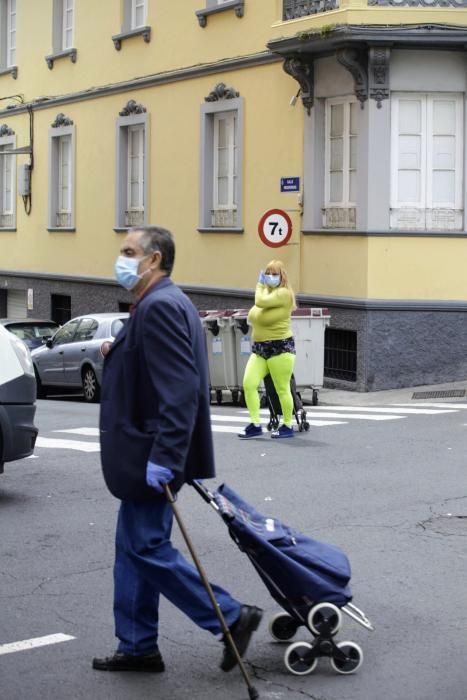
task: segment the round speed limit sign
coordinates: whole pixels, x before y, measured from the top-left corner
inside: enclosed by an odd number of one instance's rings
[[[261,239],[268,247],[278,247],[286,245],[292,234],[292,223],[290,218],[285,211],[278,209],[273,209],[266,211],[260,220],[258,227],[258,232]]]

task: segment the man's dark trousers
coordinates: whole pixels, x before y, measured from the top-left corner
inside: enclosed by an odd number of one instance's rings
[[[114,608],[116,635],[120,642],[118,651],[126,654],[137,655],[150,653],[157,648],[159,594],[161,594],[188,616],[199,626],[215,634],[220,634],[222,630],[206,591],[194,566],[188,563],[170,542],[173,516],[172,509],[165,496],[146,502],[122,501],[118,517],[116,537],[116,555],[114,571]],[[241,605],[220,587],[213,585],[214,594],[229,627],[239,618]]]

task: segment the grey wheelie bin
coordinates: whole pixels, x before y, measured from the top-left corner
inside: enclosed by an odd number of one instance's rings
[[[217,404],[221,404],[223,399],[223,390],[232,391],[232,398],[234,399],[233,392],[238,392],[235,340],[231,319],[234,310],[217,310],[208,312],[201,319],[205,331],[207,343],[207,350],[211,390],[215,392]]]
[[[235,339],[237,378],[237,383],[240,389],[240,393],[233,393],[233,402],[237,403],[240,396],[240,403],[244,404],[243,389],[243,378],[247,362],[251,353],[251,328],[247,321],[248,309],[238,309],[231,315],[231,323],[233,328]]]
[[[299,308],[292,312],[292,329],[295,340],[296,350],[296,357],[294,371],[295,380],[298,389],[312,389],[312,402],[314,406],[318,403],[318,390],[323,386],[324,378],[324,347],[325,329],[330,323],[330,315],[327,308]]]

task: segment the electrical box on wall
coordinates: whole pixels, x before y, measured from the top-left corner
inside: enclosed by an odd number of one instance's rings
[[[31,183],[31,169],[30,164],[22,164],[19,166],[18,177],[18,191],[20,196],[29,196],[31,189],[30,185]]]

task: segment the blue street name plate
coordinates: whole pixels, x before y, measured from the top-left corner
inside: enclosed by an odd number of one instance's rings
[[[300,177],[285,177],[280,179],[280,192],[300,192]]]

